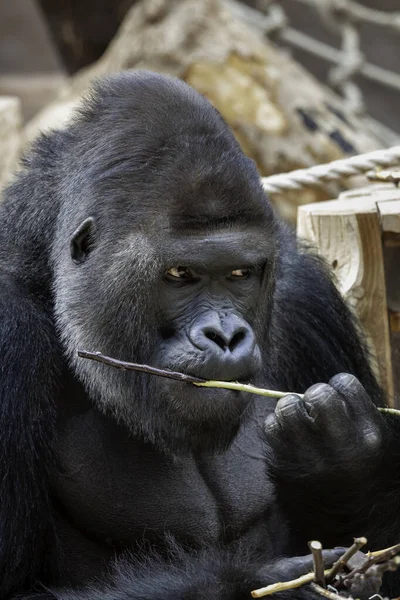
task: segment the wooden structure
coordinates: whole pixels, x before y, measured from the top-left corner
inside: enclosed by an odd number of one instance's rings
[[[17,163],[21,142],[21,131],[22,123],[21,104],[19,98],[12,96],[0,96],[0,190],[8,183],[13,171],[17,167]]]
[[[312,242],[334,271],[339,289],[360,320],[365,332],[375,371],[389,398],[390,405],[400,408],[400,189],[392,185],[373,184],[367,187],[342,193],[337,200],[311,204],[300,207],[298,214],[298,235]]]

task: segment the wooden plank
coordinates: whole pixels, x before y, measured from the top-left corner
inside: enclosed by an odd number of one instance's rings
[[[377,205],[381,220],[382,228],[383,232],[391,233],[400,234],[400,190],[398,193],[399,199],[395,200],[385,201],[378,201]]]
[[[338,287],[347,302],[359,318],[366,335],[367,342],[372,356],[372,365],[381,384],[387,393],[390,405],[394,406],[394,395],[389,323],[386,296],[386,287],[382,243],[382,235],[380,217],[378,212],[376,195],[368,187],[367,191],[354,191],[340,195],[339,200],[307,205],[299,208],[298,219],[298,235],[312,242],[333,269]],[[394,199],[392,187],[382,193],[382,204]]]
[[[396,190],[399,197],[399,199],[386,202],[378,202],[377,206],[380,216],[383,233],[383,250],[388,307],[393,369],[394,390],[396,397],[400,400],[400,268],[400,190]]]

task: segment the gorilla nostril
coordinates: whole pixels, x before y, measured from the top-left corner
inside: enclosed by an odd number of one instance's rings
[[[208,330],[204,332],[206,338],[207,338],[219,346],[222,350],[226,349],[227,345],[224,339],[213,330]]]
[[[234,352],[234,351],[240,344],[244,339],[246,334],[244,331],[240,331],[236,333],[235,333],[228,345],[230,352]]]
[[[228,319],[221,321],[218,314],[207,315],[207,319],[200,318],[198,322],[193,324],[188,333],[188,337],[193,345],[200,350],[209,352],[220,360],[231,361],[236,360],[240,360],[252,355],[255,344],[255,338],[251,328],[243,320],[233,315]]]
[[[246,331],[240,330],[234,333],[232,337],[225,335],[221,332],[216,331],[214,328],[208,328],[204,330],[204,336],[215,344],[224,351],[228,350],[229,352],[233,353],[239,346],[246,337]]]

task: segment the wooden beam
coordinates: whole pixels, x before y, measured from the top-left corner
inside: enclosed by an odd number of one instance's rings
[[[385,201],[379,201],[377,204],[381,220],[382,230],[385,233],[391,233],[400,234],[400,190],[399,192],[399,199],[395,200]]]
[[[359,319],[364,330],[372,358],[372,365],[376,374],[388,397],[389,404],[394,407],[394,394],[391,345],[387,300],[385,270],[382,242],[382,222],[386,226],[397,227],[396,205],[391,203],[400,201],[400,191],[392,186],[368,186],[370,187],[343,193],[338,200],[306,205],[299,208],[298,219],[298,235],[312,242],[331,267],[335,275],[338,288]],[[378,201],[382,211],[378,210]]]
[[[392,356],[394,390],[398,405],[400,404],[400,269],[400,190],[397,191],[399,199],[385,202],[377,201],[377,206],[381,221],[383,233],[383,252],[385,271],[387,302],[389,317],[390,336]]]

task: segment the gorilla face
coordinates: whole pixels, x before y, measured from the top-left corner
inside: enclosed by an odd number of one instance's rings
[[[256,383],[261,373],[263,340],[260,334],[266,322],[274,276],[274,248],[259,230],[223,230],[198,236],[172,237],[160,248],[156,241],[153,246],[148,237],[136,233],[116,250],[94,237],[92,242],[79,237],[88,224],[83,224],[71,242],[71,264],[96,245],[99,262],[88,254],[80,265],[76,264],[77,285],[71,289],[71,280],[68,276],[68,296],[61,299],[62,308],[61,317],[63,335],[70,349],[73,364],[95,401],[105,410],[124,422],[135,434],[174,450],[201,448],[215,451],[228,445],[245,415],[251,396],[228,390],[199,388],[193,385],[139,373],[124,372],[75,357],[78,348],[98,350],[117,358],[145,363],[160,368],[178,371],[206,379],[231,380]]]
[[[253,248],[254,240],[262,241],[258,231],[220,230],[219,232],[196,237],[189,236],[172,242],[173,252],[159,282],[159,294],[160,326],[158,332],[159,341],[151,357],[151,363],[165,368],[184,372],[205,379],[253,381],[261,369],[261,351],[255,330],[258,305],[261,297],[263,278],[266,273],[266,256]],[[207,414],[207,422],[225,415],[242,413],[249,399],[234,391],[198,388],[163,379],[158,382],[158,388],[190,418],[198,425],[201,415]]]
[[[274,267],[277,250],[277,226],[252,162],[243,155],[234,137],[210,104],[180,81],[171,100],[171,83],[165,91],[159,81],[150,98],[156,106],[158,92],[161,105],[140,119],[155,124],[143,133],[136,119],[147,105],[131,94],[123,97],[139,103],[140,108],[122,107],[118,113],[98,107],[77,122],[66,169],[59,193],[69,200],[61,211],[53,259],[55,274],[55,309],[59,331],[72,367],[97,405],[129,427],[133,434],[173,451],[223,448],[232,440],[250,401],[249,395],[226,390],[207,389],[140,373],[124,372],[77,357],[77,349],[99,351],[119,359],[175,370],[207,379],[234,380],[256,383],[262,368],[262,347],[266,344],[274,283]]]

